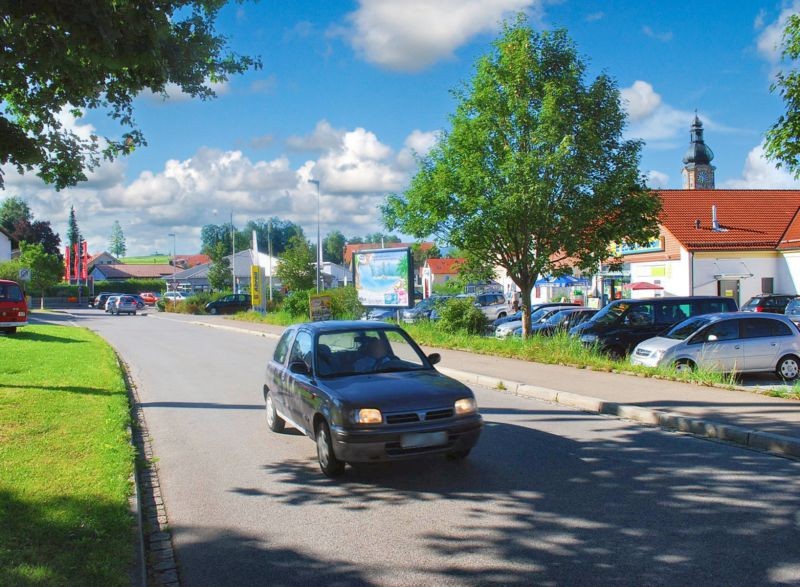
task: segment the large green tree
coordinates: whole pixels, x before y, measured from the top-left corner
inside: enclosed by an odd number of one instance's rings
[[[42,244],[47,253],[54,254],[63,259],[61,251],[61,241],[59,235],[53,231],[50,222],[34,220],[34,216],[26,202],[18,196],[12,196],[3,200],[0,204],[0,225],[11,234],[12,239],[17,242],[38,243]]]
[[[5,199],[0,204],[0,225],[9,232],[13,231],[16,223],[22,221],[33,222],[33,215],[27,203],[21,198],[17,196],[13,196]]]
[[[467,251],[471,260],[504,268],[522,292],[524,335],[528,336],[530,295],[538,275],[564,273],[570,264],[589,269],[607,258],[610,242],[646,242],[657,234],[658,199],[647,190],[639,170],[641,142],[622,139],[626,119],[615,82],[604,73],[588,84],[584,81],[585,66],[565,31],[536,33],[521,16],[514,23],[506,24],[492,51],[479,60],[472,81],[455,93],[459,102],[448,132],[443,133],[435,148],[420,162],[420,168],[404,195],[392,195],[383,207],[386,228],[421,237],[434,233],[439,240]]]
[[[0,6],[0,45],[3,55],[13,57],[0,60],[0,164],[11,164],[21,173],[33,170],[45,181],[61,189],[86,179],[85,171],[96,167],[101,157],[112,159],[146,143],[134,120],[133,100],[143,89],[166,95],[167,84],[174,84],[191,96],[206,99],[214,96],[211,84],[260,65],[258,60],[237,55],[228,50],[226,38],[215,33],[213,24],[225,0],[50,0],[2,2]],[[95,109],[104,111],[122,126],[119,136],[81,138],[63,126],[59,114],[66,109],[76,116]]]
[[[63,262],[58,255],[47,253],[42,244],[36,243],[31,244],[23,242],[20,247],[19,267],[31,269],[31,286],[40,291],[40,307],[44,309],[44,298],[47,289],[57,284],[62,280],[64,272]]]
[[[280,262],[276,270],[276,275],[286,289],[290,291],[297,291],[304,290],[314,287],[316,276],[316,269],[314,265],[316,261],[316,255],[315,250],[302,235],[296,233],[290,240],[287,248],[280,257]]]
[[[337,230],[329,233],[323,240],[323,244],[324,260],[337,264],[343,265],[344,251],[346,239],[342,232]]]
[[[768,157],[776,162],[778,167],[784,166],[796,177],[800,177],[800,72],[796,65],[800,56],[800,15],[794,13],[788,19],[783,32],[782,45],[782,54],[785,62],[791,66],[787,71],[780,71],[771,87],[772,91],[778,93],[784,101],[786,111],[768,131],[766,135],[765,151]]]
[[[208,253],[212,260],[208,273],[208,280],[210,285],[213,290],[220,291],[232,290],[232,275],[230,263],[228,257],[229,253],[222,242],[218,242]]]

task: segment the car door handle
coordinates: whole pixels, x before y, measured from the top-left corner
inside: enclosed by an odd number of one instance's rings
[[[742,349],[741,348],[741,345],[735,345],[734,348],[738,350]]]

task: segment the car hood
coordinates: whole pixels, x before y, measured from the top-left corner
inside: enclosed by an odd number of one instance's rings
[[[462,383],[432,370],[396,373],[380,373],[350,376],[318,380],[318,384],[329,392],[332,398],[340,400],[345,407],[374,407],[388,413],[400,411],[437,408],[452,406],[457,399],[474,396],[472,391]]]
[[[507,330],[514,330],[522,326],[522,320],[515,320],[513,321],[509,321],[499,325],[498,329]]]
[[[680,344],[685,341],[658,336],[648,339],[640,343],[636,348],[641,348],[652,352],[660,350],[667,350]]]

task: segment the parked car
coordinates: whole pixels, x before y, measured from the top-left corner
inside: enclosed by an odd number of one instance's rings
[[[140,295],[136,294],[126,294],[129,295],[135,300],[136,304],[138,310],[144,309],[146,307],[146,303],[145,301]]]
[[[156,304],[160,298],[160,296],[153,292],[143,292],[139,294],[142,299],[146,305],[152,306]]]
[[[230,294],[206,304],[205,309],[209,314],[230,314],[242,311],[248,311],[251,307],[251,296],[248,294]]]
[[[175,291],[169,291],[163,294],[163,299],[166,301],[182,301],[186,299],[183,293]]]
[[[106,313],[113,313],[113,310],[121,294],[116,294],[107,297],[104,305],[104,309]]]
[[[499,325],[506,322],[521,321],[522,317],[522,311],[519,310],[502,318],[498,318],[491,323],[491,331],[494,332]],[[530,306],[530,312],[532,314],[539,309],[546,307],[563,306],[572,306],[581,307],[580,303],[562,302],[548,302],[535,304]]]
[[[510,305],[503,294],[499,293],[484,293],[480,294],[463,294],[466,296],[474,298],[475,305],[481,310],[490,322],[497,319],[506,317],[511,311]]]
[[[569,306],[548,306],[537,310],[530,315],[532,328],[537,325],[545,323],[550,316]],[[516,321],[508,322],[502,324],[495,329],[495,336],[498,338],[505,338],[513,335],[516,330],[522,328],[522,319],[520,315],[520,320]]]
[[[795,296],[787,294],[760,294],[750,298],[746,303],[741,306],[740,311],[745,312],[761,312],[783,314],[787,305]]]
[[[95,296],[94,303],[94,308],[106,310],[106,305],[108,298],[112,296],[120,295],[122,294],[111,292],[103,292]]]
[[[112,296],[113,303],[110,303],[110,313],[113,315],[118,315],[125,313],[131,315],[136,315],[138,307],[135,297],[131,295]]]
[[[589,320],[570,329],[570,334],[576,336],[586,345],[596,345],[603,351],[613,357],[620,358],[630,353],[637,344],[666,331],[687,318],[705,314],[737,311],[736,301],[731,298],[718,296],[694,296],[690,297],[668,297],[618,300],[609,303]]]
[[[17,282],[8,280],[0,280],[0,332],[8,334],[15,334],[18,327],[23,327],[28,325],[28,315],[29,311],[24,290]]]
[[[539,322],[531,327],[531,333],[536,335],[551,336],[559,332],[567,332],[570,328],[588,320],[596,314],[599,310],[584,308],[563,308],[552,314],[543,322]],[[517,335],[515,330],[515,336]]]
[[[788,303],[785,309],[784,314],[791,320],[796,324],[800,324],[800,297],[795,297]]]
[[[439,296],[432,296],[416,303],[414,307],[409,309],[404,309],[401,314],[402,321],[406,323],[411,323],[428,320]]]
[[[677,370],[692,370],[698,367],[725,373],[737,373],[771,371],[784,380],[793,381],[800,375],[800,329],[790,320],[784,316],[775,314],[721,313],[693,317],[681,322],[664,335],[646,340],[636,346],[631,358],[633,364],[651,366],[674,365]]]
[[[466,458],[478,440],[483,423],[472,391],[462,383],[441,374],[433,366],[441,359],[438,354],[425,355],[411,337],[397,325],[377,322],[349,321],[328,321],[293,325],[285,330],[268,365],[263,391],[268,427],[275,432],[281,432],[287,422],[316,442],[319,465],[324,475],[333,476],[343,473],[346,462],[392,461],[434,454],[444,454],[450,459]]]
[[[397,315],[397,308],[373,307],[368,307],[362,317],[362,320],[373,321],[390,321],[395,319]]]

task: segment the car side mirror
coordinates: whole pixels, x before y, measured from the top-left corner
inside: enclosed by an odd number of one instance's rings
[[[441,360],[441,355],[438,353],[431,353],[427,357],[432,366],[433,365],[438,364]]]
[[[301,361],[294,361],[289,364],[289,371],[294,374],[306,375],[310,375],[308,367],[305,362]]]

